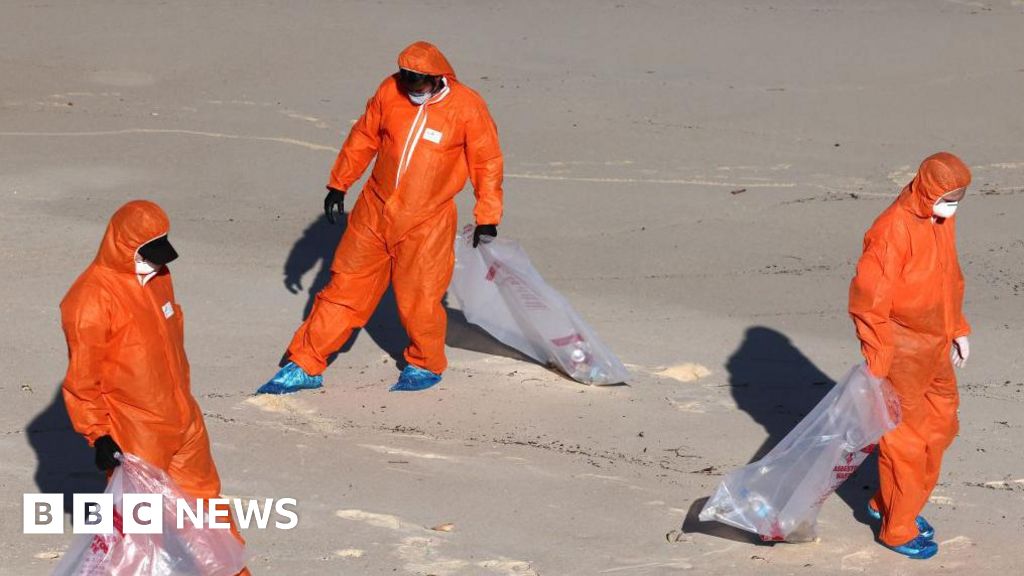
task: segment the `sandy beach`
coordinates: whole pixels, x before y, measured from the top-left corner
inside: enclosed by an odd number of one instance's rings
[[[1024,2],[1017,0],[816,2],[812,1],[586,2],[273,2],[73,3],[6,0],[0,10],[0,296],[4,376],[0,381],[0,575],[49,575],[72,536],[21,534],[22,493],[103,491],[91,450],[70,427],[59,389],[68,362],[57,304],[94,255],[111,212],[130,198],[152,199],[167,210],[180,259],[172,265],[177,299],[184,308],[193,392],[203,409],[226,496],[242,498],[297,498],[300,523],[296,530],[247,530],[252,573],[281,575],[562,576],[697,574],[1001,575],[1019,572],[1024,520],[1024,238],[1019,216],[1024,210]],[[324,184],[340,143],[403,46],[423,38],[444,50],[462,81],[481,93],[498,125],[505,158],[505,218],[499,234],[520,241],[545,279],[564,294],[633,372],[627,386],[587,387],[538,365],[468,324],[450,301],[449,368],[441,385],[422,394],[389,394],[406,341],[391,294],[325,374],[324,389],[281,397],[252,395],[274,372],[289,340],[330,275],[327,266],[344,226],[329,226],[322,214]],[[938,530],[939,557],[911,563],[879,545],[862,509],[878,483],[872,458],[823,506],[817,543],[765,545],[740,532],[695,518],[723,475],[772,447],[861,356],[846,303],[864,232],[930,153],[954,151],[970,165],[975,178],[956,220],[974,355],[960,375],[961,427],[926,513]],[[472,219],[473,194],[468,187],[458,200],[462,225]]]

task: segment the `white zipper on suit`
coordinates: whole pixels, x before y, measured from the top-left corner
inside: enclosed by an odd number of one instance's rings
[[[395,182],[395,189],[397,190],[402,177],[410,164],[415,150],[419,141],[422,137],[426,127],[428,116],[427,106],[441,101],[449,94],[450,90],[447,79],[443,79],[444,86],[443,89],[427,101],[420,105],[407,137],[396,175]]]

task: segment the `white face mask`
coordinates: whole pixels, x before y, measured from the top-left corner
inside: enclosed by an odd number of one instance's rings
[[[142,276],[147,276],[156,272],[160,270],[161,266],[155,265],[145,260],[135,261],[135,271],[137,275]]]
[[[408,93],[408,96],[411,102],[416,105],[421,105],[428,101],[431,96],[432,96],[432,92],[428,92],[416,93]]]
[[[944,201],[940,199],[933,206],[933,215],[937,218],[945,219],[953,216],[958,208],[958,201]]]

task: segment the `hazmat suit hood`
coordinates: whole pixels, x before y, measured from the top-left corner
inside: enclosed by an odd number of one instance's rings
[[[422,74],[434,76],[442,76],[450,80],[457,80],[455,72],[442,52],[434,45],[424,41],[418,41],[405,48],[398,57],[398,67]]]
[[[968,186],[971,181],[971,172],[967,165],[955,155],[947,152],[940,152],[925,159],[920,166],[917,175],[901,192],[899,202],[912,213],[921,218],[930,218],[933,213],[933,206],[938,199],[950,192]]]
[[[151,241],[168,234],[170,227],[169,219],[163,210],[156,204],[149,201],[138,200],[128,202],[116,211],[109,222],[94,263],[98,266],[135,275],[135,256],[140,247]]]

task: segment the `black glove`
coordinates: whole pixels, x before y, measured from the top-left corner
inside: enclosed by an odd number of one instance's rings
[[[488,225],[477,225],[474,230],[472,246],[475,248],[480,244],[481,238],[485,236],[493,238],[498,236],[497,225],[486,224]],[[485,239],[485,243],[489,241]]]
[[[336,223],[336,219],[345,213],[344,206],[344,198],[345,192],[332,188],[328,187],[328,192],[324,200],[324,210],[328,221],[332,224]],[[335,208],[337,211],[337,217],[335,214]]]
[[[111,436],[106,435],[97,439],[94,443],[94,447],[96,451],[95,460],[96,465],[100,470],[109,471],[120,465],[120,461],[113,456],[117,453],[121,453],[121,449]]]

